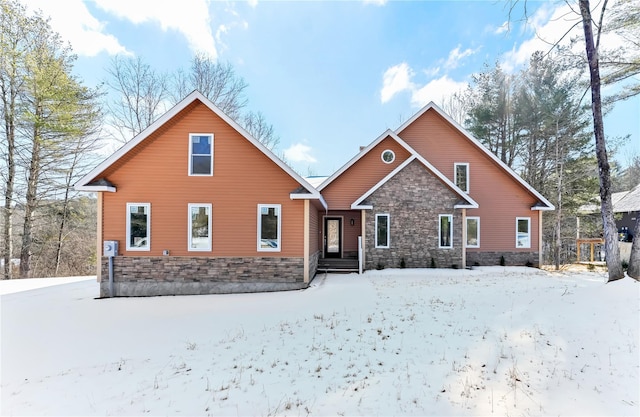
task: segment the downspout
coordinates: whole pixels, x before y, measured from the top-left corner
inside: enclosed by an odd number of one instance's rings
[[[114,291],[113,287],[114,283],[113,262],[113,256],[109,256],[109,295],[110,297],[114,297]]]
[[[466,269],[466,261],[467,239],[467,233],[466,212],[466,208],[462,208],[462,255],[461,257],[462,269]]]
[[[361,261],[362,269],[361,274],[364,270],[364,265],[366,265],[366,212],[363,208],[361,211],[361,236],[362,252]]]
[[[97,192],[97,227],[96,250],[96,274],[97,282],[101,282],[102,274],[102,244],[103,232],[102,227],[103,205],[103,192]]]
[[[543,226],[542,228],[543,220],[543,211],[539,209],[538,230],[538,247],[539,255],[538,264],[538,268],[541,268],[543,264],[543,238],[542,240],[543,232]]]
[[[309,236],[310,234],[310,216],[309,211],[310,207],[309,200],[305,198],[304,202],[303,235],[304,242],[303,243],[304,250],[303,257],[303,279],[305,284],[308,284],[310,280],[310,252],[309,254],[310,248]]]

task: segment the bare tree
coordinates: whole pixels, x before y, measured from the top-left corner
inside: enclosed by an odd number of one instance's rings
[[[242,96],[247,85],[243,78],[238,76],[230,63],[221,63],[202,53],[198,53],[193,58],[188,71],[179,70],[173,77],[172,99],[175,104],[194,90],[197,90],[210,100],[227,115],[236,121],[239,117],[242,109],[247,105],[247,100]]]
[[[244,127],[250,134],[264,145],[271,150],[279,144],[279,137],[275,134],[273,126],[267,122],[262,113],[248,112],[243,116],[243,123]]]
[[[117,93],[117,98],[111,101],[108,106],[111,117],[110,125],[118,131],[120,141],[126,142],[134,137],[151,124],[166,110],[165,104],[169,97],[168,78],[166,74],[156,72],[152,67],[143,62],[142,58],[128,58],[120,56],[115,56],[107,70],[109,77],[105,84]]]
[[[469,97],[463,89],[442,99],[442,108],[444,112],[453,118],[456,122],[462,126],[464,126],[470,107]]]

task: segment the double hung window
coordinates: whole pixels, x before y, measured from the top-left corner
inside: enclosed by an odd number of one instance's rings
[[[189,134],[189,176],[211,176],[213,173],[213,134]]]

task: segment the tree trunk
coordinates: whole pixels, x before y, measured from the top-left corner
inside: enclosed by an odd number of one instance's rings
[[[637,217],[635,226],[633,234],[633,240],[630,259],[627,274],[631,277],[639,281],[640,281],[640,216],[635,216]]]
[[[60,265],[64,234],[64,230],[69,212],[69,207],[70,203],[69,192],[72,186],[71,182],[73,177],[73,173],[80,153],[80,146],[77,146],[73,155],[73,160],[68,172],[67,171],[65,185],[66,186],[64,199],[63,201],[62,216],[58,230],[58,234],[55,261],[55,276],[58,276]]]
[[[558,129],[556,129],[556,165],[557,187],[557,202],[556,211],[555,234],[554,259],[556,271],[560,269],[560,252],[562,243],[561,238],[562,213],[563,207],[562,208],[563,167],[563,163],[560,158],[559,146]]]
[[[4,208],[4,214],[3,218],[4,228],[3,238],[4,244],[4,262],[3,279],[12,279],[12,263],[11,263],[13,248],[13,229],[12,225],[13,211],[12,205],[14,188],[15,174],[16,169],[14,160],[15,150],[15,134],[12,116],[5,115],[5,120],[7,145],[7,177],[5,185]],[[7,113],[14,113],[10,112],[7,109]]]
[[[599,170],[599,175],[601,206],[604,233],[606,261],[608,269],[609,282],[624,278],[624,273],[620,260],[617,229],[614,221],[611,194],[610,168],[608,161],[604,132],[601,103],[600,81],[598,52],[595,47],[592,28],[592,21],[589,0],[580,0],[579,2],[585,38],[586,52],[589,66],[591,83],[592,109],[594,124],[594,130],[596,146],[596,153]]]
[[[16,64],[12,62],[11,73],[6,83],[2,81],[2,102],[4,109],[4,114],[5,132],[7,145],[6,156],[7,173],[6,175],[4,199],[3,234],[4,251],[3,258],[4,262],[3,279],[12,279],[12,266],[11,262],[13,250],[13,227],[12,223],[13,217],[13,199],[16,169],[15,158],[15,114],[16,100],[18,93],[16,84],[17,74]]]
[[[69,190],[71,174],[67,174],[67,188],[65,191],[65,196],[63,201],[62,216],[58,230],[58,235],[57,240],[55,260],[55,276],[58,276],[59,271],[62,248],[63,241],[64,231],[66,220],[68,214],[69,200]]]
[[[27,184],[27,189],[25,201],[25,209],[20,264],[20,274],[21,278],[29,278],[31,270],[30,265],[33,241],[33,222],[35,210],[38,202],[37,189],[39,180],[40,168],[40,133],[38,123],[42,110],[39,104],[36,107],[35,123],[33,133],[32,151]]]

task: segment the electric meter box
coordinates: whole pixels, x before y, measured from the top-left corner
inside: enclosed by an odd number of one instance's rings
[[[118,241],[104,241],[103,244],[103,256],[108,257],[112,257],[117,256],[118,252]]]

